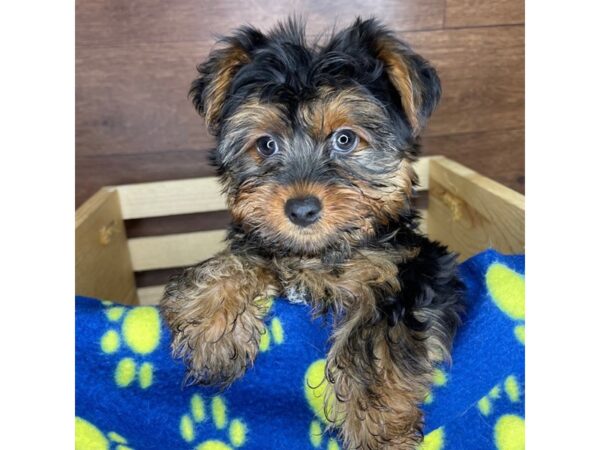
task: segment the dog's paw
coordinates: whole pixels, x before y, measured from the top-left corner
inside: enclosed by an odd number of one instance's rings
[[[257,330],[256,332],[248,333],[244,331],[237,333],[233,332],[222,335],[215,341],[204,340],[200,337],[195,339],[188,336],[178,341],[173,353],[175,357],[183,359],[188,367],[187,381],[193,384],[227,387],[239,378],[243,376],[248,366],[252,364],[258,352],[260,336],[264,334],[265,330]],[[192,333],[198,333],[202,336],[206,333],[201,330],[192,330]]]
[[[227,386],[244,374],[247,367],[252,364],[259,350],[260,342],[268,338],[263,320],[268,310],[269,301],[264,293],[266,289],[259,281],[259,275],[249,270],[246,264],[238,257],[231,255],[225,255],[207,261],[197,266],[185,270],[182,275],[172,280],[167,286],[160,306],[162,315],[172,331],[172,348],[174,357],[183,359],[188,367],[188,382],[210,385]]]
[[[179,331],[174,333],[172,346],[174,356],[183,359],[188,367],[188,382],[225,387],[228,386],[243,375],[248,367],[253,363],[259,351],[267,351],[272,343],[279,344],[283,338],[283,331],[278,321],[269,330],[262,321],[270,308],[271,299],[254,299],[254,308],[248,308],[231,314],[226,310],[215,311],[212,316],[205,316],[201,319],[192,321]]]

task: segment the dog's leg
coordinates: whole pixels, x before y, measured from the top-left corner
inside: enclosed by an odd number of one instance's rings
[[[346,450],[395,450],[414,449],[421,440],[422,414],[418,406],[426,394],[430,374],[433,370],[428,358],[428,344],[413,338],[402,323],[390,324],[387,315],[380,305],[389,296],[393,298],[400,290],[397,262],[414,257],[413,250],[391,255],[382,252],[366,252],[344,263],[338,271],[332,271],[319,262],[304,260],[302,267],[293,266],[292,271],[299,284],[309,295],[316,311],[332,310],[336,318],[331,347],[327,357],[324,415],[329,421],[329,428],[338,430]]]
[[[196,383],[227,386],[244,373],[247,365],[252,363],[258,351],[259,341],[264,329],[263,319],[266,313],[266,297],[272,294],[273,277],[258,261],[226,251],[198,265],[187,269],[178,277],[169,282],[160,305],[162,314],[173,333],[172,349],[174,356],[183,358],[189,369],[189,377]]]
[[[374,322],[357,314],[337,328],[327,362],[327,375],[329,382],[326,402],[327,414],[332,421],[338,424],[344,448],[367,450],[414,450],[422,440],[422,413],[419,406],[426,395],[431,377],[432,367],[426,359],[426,349],[420,349],[421,354],[405,354],[406,361],[398,365],[398,357],[392,354],[407,336],[400,326],[390,329],[385,322]]]
[[[425,241],[416,257],[398,264],[398,285],[388,276],[384,276],[385,283],[371,284],[367,287],[364,282],[345,291],[352,291],[354,295],[346,300],[333,336],[333,342],[327,360],[327,375],[330,382],[327,391],[326,409],[334,422],[340,424],[341,436],[346,449],[377,450],[414,450],[422,440],[423,417],[420,407],[428,392],[436,365],[448,357],[453,337],[459,320],[460,302],[463,287],[456,277],[456,266],[453,257],[436,244]],[[354,270],[352,280],[365,271]],[[382,275],[390,271],[379,270]]]

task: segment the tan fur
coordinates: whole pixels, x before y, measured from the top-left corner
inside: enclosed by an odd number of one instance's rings
[[[357,150],[367,147],[371,138],[370,133],[358,125],[361,115],[369,115],[374,117],[385,114],[382,108],[371,100],[367,99],[355,89],[335,90],[329,87],[325,87],[320,89],[317,99],[302,106],[298,113],[302,121],[308,128],[315,139],[325,139],[338,129],[345,128],[353,129],[361,139],[357,147]]]
[[[283,239],[290,239],[293,244],[316,252],[327,245],[331,240],[340,238],[340,231],[348,224],[355,224],[357,228],[345,236],[352,244],[371,235],[375,217],[383,224],[399,210],[403,208],[410,197],[415,175],[408,160],[402,160],[392,178],[386,177],[387,189],[375,189],[360,180],[354,180],[356,188],[330,185],[326,186],[316,183],[305,183],[285,185],[266,183],[241,189],[235,198],[230,198],[230,209],[235,222],[244,224],[248,227],[256,227],[260,232],[278,235]],[[284,205],[288,199],[311,195],[316,197],[322,202],[322,219],[309,228],[300,228],[291,223],[285,214]]]
[[[387,188],[374,189],[370,184],[357,180],[354,181],[360,188],[361,193],[368,201],[372,205],[371,210],[372,214],[377,217],[380,223],[386,223],[389,218],[394,217],[398,210],[404,209],[412,197],[412,188],[416,181],[416,174],[410,162],[405,159],[398,163],[397,169],[391,175],[387,175],[383,181],[387,184]]]
[[[262,158],[258,152],[256,147],[256,143],[259,138],[268,135],[277,135],[281,136],[289,133],[289,121],[278,107],[272,104],[264,103],[255,98],[250,98],[232,116],[227,119],[226,124],[229,139],[234,139],[238,137],[238,133],[243,136],[244,142],[242,151],[247,153],[258,163],[262,162]]]
[[[208,127],[214,133],[218,125],[218,118],[223,106],[232,80],[237,70],[240,66],[249,62],[249,56],[243,49],[233,46],[223,49],[225,56],[219,60],[219,64],[216,75],[210,84],[207,86],[205,95],[206,99],[204,107],[205,109],[205,120]]]
[[[182,356],[188,363],[193,381],[228,384],[241,375],[257,354],[260,336],[264,331],[263,318],[265,314],[260,298],[273,294],[283,294],[291,289],[305,293],[317,311],[331,308],[338,315],[343,312],[344,321],[336,325],[327,359],[326,415],[330,428],[338,430],[345,448],[368,450],[415,449],[421,439],[422,414],[418,406],[423,401],[430,383],[434,360],[430,362],[429,370],[419,375],[404,373],[393,361],[387,339],[412,341],[414,337],[401,325],[389,329],[385,322],[375,321],[369,326],[369,320],[377,316],[377,295],[398,293],[400,289],[397,265],[418,256],[419,249],[367,250],[357,252],[352,258],[333,266],[325,266],[319,258],[284,257],[272,259],[270,268],[266,270],[264,261],[256,257],[249,259],[225,252],[198,266],[187,270],[177,282],[172,282],[161,305],[164,316],[172,330],[178,330],[174,335],[173,348],[175,356]],[[356,344],[362,345],[365,332],[375,348],[372,361],[364,360],[364,354],[356,352]],[[414,349],[423,356],[439,354],[435,339],[427,339]]]
[[[371,375],[373,382],[367,385],[362,381],[364,374],[348,363],[353,360],[351,350],[345,344],[355,324],[351,322],[343,329],[337,331],[335,338],[335,344],[328,355],[328,375],[330,382],[326,391],[326,404],[330,405],[332,418],[337,421],[342,417],[340,432],[345,448],[371,450],[413,450],[421,441],[422,414],[419,406],[426,394],[430,378],[427,374],[417,378],[408,374],[404,374],[393,364],[384,335],[386,331],[383,326],[379,325],[369,333],[375,344],[376,366]],[[355,313],[358,318],[362,313],[359,308]],[[396,332],[401,332],[398,326]]]
[[[394,43],[388,40],[381,40],[379,43],[378,56],[386,65],[391,80],[395,87],[400,93],[402,104],[415,135],[420,131],[420,122],[418,112],[421,106],[420,93],[421,88],[417,81],[418,77],[411,73],[410,69],[401,53],[396,50]]]
[[[338,428],[345,448],[370,450],[389,449],[415,449],[421,439],[422,414],[419,407],[425,396],[431,380],[428,372],[417,378],[412,374],[405,374],[394,364],[385,337],[388,327],[380,322],[376,325],[365,328],[375,347],[374,364],[356,359],[361,357],[349,343],[360,331],[365,322],[377,314],[375,288],[380,292],[397,293],[401,288],[398,283],[396,264],[414,258],[419,249],[408,249],[401,252],[367,251],[342,264],[334,270],[324,268],[318,259],[281,258],[274,261],[284,288],[304,292],[309,299],[327,299],[328,305],[315,304],[315,308],[330,307],[339,312],[344,311],[346,321],[335,329],[332,346],[327,357],[327,385],[324,411],[332,429]],[[389,330],[393,340],[412,340],[405,328],[397,326]],[[427,340],[424,348],[428,349],[431,343]]]
[[[316,251],[325,246],[332,240],[338,237],[340,229],[349,223],[356,224],[361,223],[360,228],[367,234],[371,231],[372,225],[368,217],[372,205],[367,203],[368,199],[360,195],[356,191],[346,187],[324,186],[316,183],[296,184],[287,186],[278,184],[265,183],[259,186],[245,189],[232,201],[231,210],[234,220],[249,227],[258,227],[260,232],[278,235],[283,239],[288,239],[298,246],[304,246],[309,250]],[[290,198],[315,195],[322,202],[322,219],[309,228],[300,228],[291,223],[285,214],[284,209],[285,202]],[[357,236],[353,239],[358,240],[361,236]]]
[[[386,252],[382,251],[358,251],[354,257],[334,266],[324,266],[319,258],[274,258],[273,263],[284,291],[292,289],[309,294],[310,298],[317,299],[323,299],[327,304],[318,306],[333,307],[336,311],[340,312],[360,298],[366,299],[363,303],[365,307],[375,308],[374,298],[372,298],[372,287],[386,287],[391,292],[398,291],[397,268],[396,264],[411,258],[415,256],[415,249],[407,249],[403,251]]]
[[[261,102],[258,98],[250,98],[227,120],[227,124],[229,131],[235,133],[235,130],[243,130],[245,136],[247,136],[246,147],[252,146],[257,138],[269,134],[284,134],[289,132],[288,129],[289,123],[282,111],[275,105]]]
[[[186,270],[182,276],[169,284],[161,304],[161,309],[164,317],[172,330],[178,330],[173,336],[172,348],[174,356],[183,358],[189,364],[190,376],[194,381],[229,384],[244,373],[247,364],[252,362],[257,354],[260,337],[264,330],[263,318],[265,314],[263,298],[273,293],[273,277],[255,261],[246,260],[242,257],[225,251],[204,263]]]

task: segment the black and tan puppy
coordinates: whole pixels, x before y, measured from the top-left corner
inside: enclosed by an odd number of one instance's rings
[[[307,301],[319,313],[334,312],[335,326],[327,359],[327,414],[347,449],[414,449],[422,439],[422,414],[419,407],[428,390],[434,366],[448,356],[458,322],[463,287],[457,276],[455,258],[442,246],[417,232],[419,218],[410,202],[417,179],[411,165],[418,153],[418,136],[440,97],[440,82],[433,67],[375,20],[359,20],[321,44],[307,44],[302,26],[291,20],[267,34],[246,26],[223,41],[199,68],[199,77],[191,87],[192,100],[218,141],[213,158],[220,175],[232,217],[227,250],[187,270],[169,283],[160,308],[173,333],[173,353],[186,361],[193,382],[228,385],[241,376],[257,355],[264,314],[261,298],[276,294]]]

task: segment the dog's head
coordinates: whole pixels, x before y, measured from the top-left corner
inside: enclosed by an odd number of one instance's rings
[[[351,248],[368,240],[379,227],[396,220],[407,209],[415,179],[411,164],[416,155],[416,138],[438,102],[441,93],[439,79],[430,65],[377,21],[357,19],[351,26],[336,33],[326,43],[308,45],[302,26],[291,20],[267,34],[246,26],[223,40],[219,49],[213,51],[206,62],[199,66],[199,77],[194,81],[190,93],[196,107],[217,139],[214,161],[222,178],[234,223],[257,245],[287,253],[313,255],[338,247]]]

